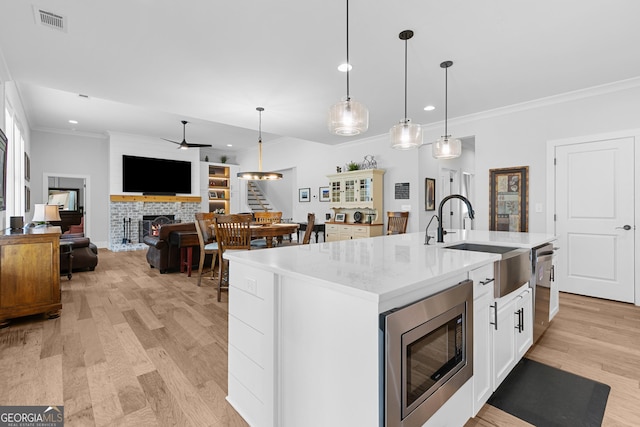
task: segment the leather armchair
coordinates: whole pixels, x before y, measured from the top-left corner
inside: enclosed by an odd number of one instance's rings
[[[61,240],[68,241],[72,241],[72,253],[73,257],[72,266],[72,271],[77,271],[88,270],[93,271],[98,263],[98,249],[96,245],[90,242],[89,238],[85,237],[81,234],[61,234]],[[68,264],[65,262],[60,265],[61,270],[61,274],[67,272]]]
[[[172,231],[187,231],[196,232],[195,223],[190,223],[183,223],[163,224],[158,227],[158,236],[148,235],[143,238],[143,242],[149,246],[146,256],[149,265],[153,268],[158,268],[161,274],[174,270],[178,270],[180,266],[180,255],[178,245],[171,245],[169,241],[169,236]],[[198,259],[199,253],[199,248],[193,248],[193,259],[195,263]]]

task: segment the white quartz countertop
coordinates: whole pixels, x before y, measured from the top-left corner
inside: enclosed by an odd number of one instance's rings
[[[248,251],[228,252],[224,256],[231,260],[232,269],[242,264],[259,268],[276,273],[313,281],[319,285],[380,302],[393,298],[404,293],[442,281],[499,259],[499,255],[484,253],[446,249],[446,245],[461,241],[527,248],[531,248],[555,239],[553,235],[545,234],[455,230],[457,231],[446,235],[444,244],[424,245],[424,232],[360,239]]]
[[[438,243],[437,245],[445,246],[459,242],[486,244],[498,246],[507,246],[530,249],[552,241],[557,239],[555,235],[544,233],[532,233],[476,230],[447,230],[447,234],[444,237],[444,243]],[[429,243],[435,244],[436,228],[428,231],[435,237]]]

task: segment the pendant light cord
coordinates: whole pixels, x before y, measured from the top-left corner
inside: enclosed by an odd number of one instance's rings
[[[262,173],[262,146],[261,125],[261,119],[262,111],[265,110],[261,107],[256,108],[259,112],[259,138],[258,142],[259,146],[259,160],[258,171]]]
[[[346,0],[346,54],[347,68],[346,72],[347,84],[347,96],[346,100],[350,102],[350,84],[349,75],[350,71],[349,50],[349,0]]]
[[[408,48],[408,39],[405,39],[405,70],[405,75],[404,92],[405,96],[404,105],[404,115],[405,121],[407,118],[407,75],[408,52],[407,54]]]
[[[445,70],[445,139],[448,139],[448,129],[447,125],[448,121],[448,67],[446,67]]]

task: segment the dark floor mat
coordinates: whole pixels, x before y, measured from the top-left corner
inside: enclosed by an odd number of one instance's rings
[[[529,359],[523,358],[488,400],[489,404],[538,427],[590,427],[601,426],[608,397],[610,390],[610,386],[554,368],[549,366]]]

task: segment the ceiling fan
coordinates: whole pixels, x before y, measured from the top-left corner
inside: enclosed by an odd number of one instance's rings
[[[180,122],[183,124],[183,138],[182,142],[179,142],[163,138],[162,139],[166,141],[174,143],[179,145],[179,149],[197,148],[206,147],[212,147],[212,145],[208,144],[203,144],[187,143],[186,140],[185,136],[186,130],[186,124],[189,122],[184,120]]]

